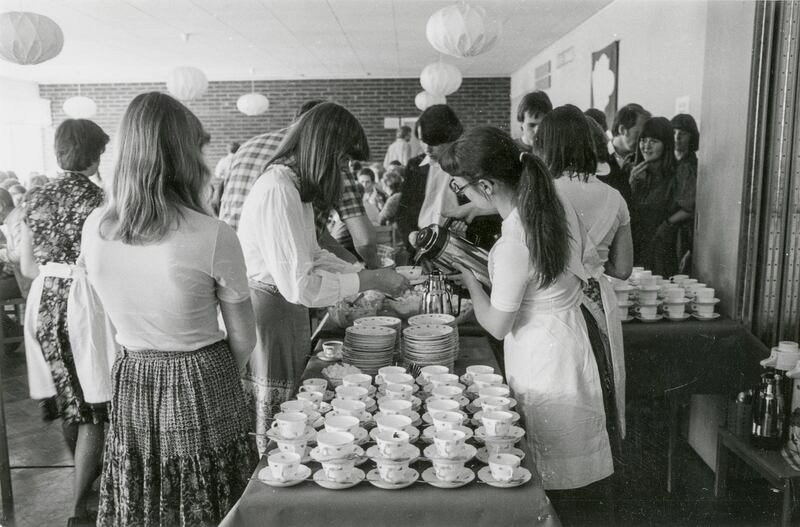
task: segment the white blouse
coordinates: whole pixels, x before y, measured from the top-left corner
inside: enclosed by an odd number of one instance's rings
[[[326,307],[357,293],[359,288],[358,266],[347,263],[328,251],[320,248],[316,237],[313,206],[309,203],[302,203],[296,182],[297,177],[293,170],[283,165],[272,165],[259,178],[249,193],[243,205],[238,231],[247,268],[248,279],[257,282],[275,285],[287,301],[309,307]]]

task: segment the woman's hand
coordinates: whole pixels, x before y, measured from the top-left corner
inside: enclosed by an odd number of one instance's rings
[[[410,284],[406,278],[392,269],[376,269],[374,270],[364,270],[358,273],[360,280],[360,290],[362,291],[370,289],[374,289],[385,293],[392,296],[397,296],[409,289]]]
[[[630,178],[632,179],[642,174],[646,171],[648,163],[647,161],[643,161],[638,164],[634,166],[631,170]]]
[[[449,277],[458,284],[466,288],[471,292],[476,289],[482,289],[481,285],[472,271],[468,268],[459,263],[454,263],[453,265],[460,274],[456,276]]]
[[[472,202],[467,203],[443,211],[441,216],[462,220],[469,224],[478,216],[485,216],[497,214],[497,209],[490,207],[482,208]]]

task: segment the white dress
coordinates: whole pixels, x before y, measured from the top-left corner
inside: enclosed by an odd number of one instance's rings
[[[489,254],[489,268],[492,285],[491,304],[498,310],[517,313],[511,332],[505,337],[505,362],[508,381],[524,420],[528,441],[545,489],[569,489],[582,487],[613,474],[612,455],[608,436],[599,374],[580,307],[583,283],[586,278],[582,258],[585,249],[575,211],[567,205],[566,210],[572,233],[572,254],[568,268],[553,285],[541,290],[531,279],[532,270],[523,225],[516,209],[503,221],[501,237]]]

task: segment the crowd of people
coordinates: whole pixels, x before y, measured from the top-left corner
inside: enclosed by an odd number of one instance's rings
[[[85,506],[92,482],[102,474],[97,525],[216,525],[240,496],[264,447],[271,418],[296,391],[309,350],[311,309],[329,306],[368,289],[398,296],[410,286],[404,277],[381,263],[375,243],[375,225],[392,225],[406,244],[416,230],[450,217],[463,223],[464,235],[489,250],[490,292],[465,268],[458,279],[471,295],[477,319],[504,354],[506,373],[528,432],[531,450],[546,490],[578,489],[610,477],[625,431],[625,372],[621,330],[611,279],[626,279],[635,263],[669,277],[690,259],[699,132],[692,116],[653,117],[637,103],[621,107],[608,131],[603,112],[566,105],[554,108],[543,91],[525,95],[519,105],[520,141],[496,126],[465,128],[451,106],[433,105],[421,113],[413,129],[401,127],[382,161],[365,166],[373,156],[359,119],[337,103],[314,100],[303,104],[291,125],[233,145],[213,175],[202,154],[209,137],[196,115],[169,95],[153,92],[137,96],[128,107],[119,127],[113,176],[109,182],[93,183],[109,136],[92,121],[69,119],[57,128],[54,147],[61,175],[13,200],[13,185],[0,191],[7,243],[6,260],[27,295],[26,348],[32,397],[45,401],[46,417],[61,419],[65,439],[75,459],[75,500],[70,526],[96,523]],[[107,380],[102,376],[101,357],[86,356],[69,330],[83,317],[81,328],[112,327],[117,354]],[[92,286],[88,301],[74,293],[81,279]],[[423,150],[411,148],[411,134]]]

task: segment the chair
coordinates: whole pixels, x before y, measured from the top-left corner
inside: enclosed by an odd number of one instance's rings
[[[2,505],[2,519],[8,519],[13,517],[13,495],[12,491],[10,465],[3,396],[3,385],[2,372],[0,372],[0,501]],[[7,307],[13,307],[16,314],[17,325],[22,329],[23,312],[26,301],[22,298],[0,300],[0,313],[5,314]],[[21,330],[19,336],[6,338],[4,332],[4,324],[0,319],[0,352],[5,353],[5,344],[24,342],[24,337]]]
[[[0,322],[0,351],[5,352],[5,344],[24,343],[23,326],[24,309],[27,301],[22,297],[16,298],[0,300],[0,310],[4,316],[8,308],[11,307],[15,316],[17,328],[19,329],[19,336],[7,337],[5,335],[5,326]]]

